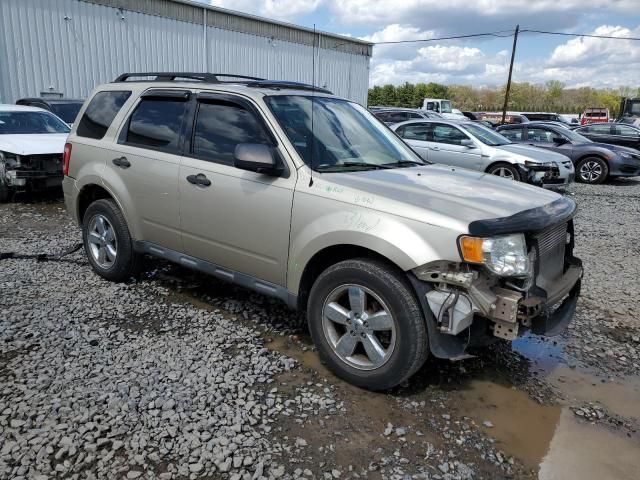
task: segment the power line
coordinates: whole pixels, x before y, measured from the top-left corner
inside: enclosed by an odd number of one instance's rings
[[[529,29],[524,29],[519,32],[521,33],[525,32],[532,33],[541,34],[562,36],[583,37],[595,38],[608,39],[621,40],[640,41],[640,37],[626,37],[603,35],[576,33],[555,32]]]
[[[425,39],[403,40],[394,41],[370,42],[376,45],[397,44],[410,43],[429,42],[445,40],[470,38],[477,37],[491,36],[500,38],[504,38],[513,36],[513,30],[507,30],[509,31],[504,31],[461,35]]]

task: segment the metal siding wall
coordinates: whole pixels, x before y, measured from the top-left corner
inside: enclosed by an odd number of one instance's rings
[[[53,91],[63,93],[65,97],[86,97],[95,86],[112,80],[121,73],[129,71],[203,71],[203,25],[135,12],[74,0],[0,0],[0,103],[12,103],[20,97],[37,96],[42,92]],[[207,37],[208,71],[252,75],[273,79],[283,79],[312,83],[312,46],[289,42],[208,26]],[[329,88],[339,95],[366,104],[369,61],[370,57],[333,50],[319,49],[316,67],[317,84]]]

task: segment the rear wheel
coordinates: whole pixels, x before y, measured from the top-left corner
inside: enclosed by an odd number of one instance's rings
[[[105,279],[113,281],[122,281],[137,273],[141,262],[141,256],[133,250],[133,242],[123,215],[115,202],[110,199],[102,199],[94,202],[88,207],[83,219],[83,242],[87,257],[94,271]]]
[[[487,173],[505,178],[511,180],[520,181],[521,179],[520,173],[518,171],[513,165],[503,162],[492,165],[487,171]]]
[[[410,287],[401,272],[397,272],[383,263],[366,259],[355,259],[341,262],[325,270],[318,278],[311,289],[307,312],[310,331],[321,358],[339,377],[355,385],[373,390],[382,390],[396,386],[410,377],[424,364],[428,354],[428,345],[426,327],[420,307]]]
[[[589,184],[600,184],[604,182],[608,175],[609,171],[607,163],[603,160],[597,157],[589,157],[581,160],[576,167],[578,181]]]

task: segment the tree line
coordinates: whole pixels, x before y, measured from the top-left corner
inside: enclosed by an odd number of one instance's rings
[[[598,89],[590,87],[566,88],[565,84],[557,80],[550,80],[543,85],[527,83],[512,83],[508,111],[544,111],[575,114],[583,112],[587,107],[608,107],[613,117],[618,114],[621,97],[640,97],[640,88],[622,87],[615,89]],[[502,111],[506,86],[496,87],[474,87],[466,85],[446,85],[435,83],[422,83],[412,84],[407,82],[401,85],[374,86],[368,90],[368,106],[393,106],[411,108],[418,108],[422,106],[424,98],[438,98],[452,100],[453,107],[465,111]]]

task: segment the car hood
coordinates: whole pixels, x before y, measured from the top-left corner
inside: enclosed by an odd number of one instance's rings
[[[495,147],[496,149],[508,152],[513,155],[517,155],[522,157],[522,161],[527,160],[531,160],[539,162],[551,162],[549,161],[562,162],[568,160],[568,157],[562,154],[546,149],[529,145],[515,144],[508,144]]]
[[[546,205],[560,198],[558,194],[547,190],[476,171],[439,165],[427,165],[423,167],[402,168],[345,173],[327,173],[320,175],[319,180],[328,181],[327,185],[319,185],[319,189],[326,197],[337,191],[344,200],[410,219],[458,230],[462,233],[467,233],[469,223],[479,220],[507,217],[523,211]],[[358,201],[366,198],[366,202]]]
[[[619,152],[625,152],[633,154],[638,156],[638,150],[628,147],[617,145],[602,143],[590,142],[592,143],[578,144],[573,146],[579,146],[586,149],[589,147],[593,147],[604,148],[612,151]]]
[[[21,155],[49,154],[50,153],[62,153],[68,134],[63,133],[59,134],[27,134],[5,135],[0,135],[0,151]]]

